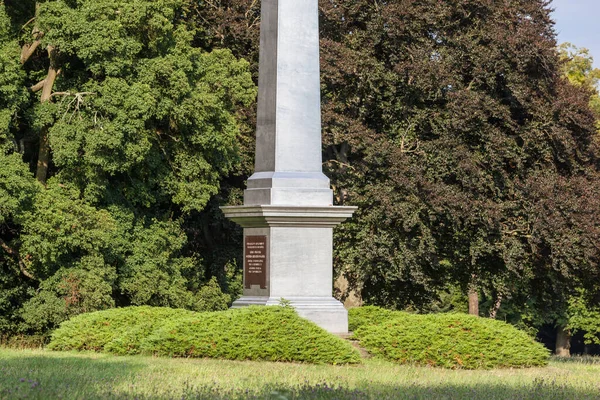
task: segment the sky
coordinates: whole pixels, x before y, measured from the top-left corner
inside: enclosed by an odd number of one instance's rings
[[[600,34],[599,30],[600,10],[600,0],[553,0],[551,7],[555,9],[553,16],[554,21],[556,22],[555,29],[558,35],[557,39],[558,43],[569,42],[579,47],[583,47],[589,49],[594,59],[594,68],[600,68]]]

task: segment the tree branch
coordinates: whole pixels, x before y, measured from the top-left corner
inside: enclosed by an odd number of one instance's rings
[[[47,126],[42,128],[40,135],[39,152],[36,173],[36,179],[40,182],[45,185],[48,173],[48,168],[50,160],[50,148],[48,138],[48,133],[49,127]],[[41,102],[44,103],[51,101],[53,87],[58,74],[59,69],[57,68],[55,58],[56,56],[54,47],[49,45],[47,48],[50,64],[45,82],[42,89]]]
[[[27,43],[23,45],[21,54],[20,58],[21,64],[25,64],[35,52],[38,47],[40,46],[44,33],[40,31],[37,25],[37,20],[38,12],[40,7],[40,3],[36,1],[35,8],[35,13],[34,17],[27,22],[22,28],[23,29],[32,22],[36,21],[36,23],[32,30],[32,34],[34,41],[31,45]]]
[[[17,259],[18,261],[20,272],[26,277],[33,280],[36,280],[35,276],[31,273],[27,271],[24,263],[21,259],[17,251],[9,246],[0,238],[0,247],[5,250],[5,252],[9,254],[11,256]]]
[[[50,95],[52,96],[66,96],[66,97],[70,96],[74,96],[77,98],[82,98],[82,96],[89,95],[94,95],[97,93],[93,92],[79,92],[75,93],[69,92],[55,92]]]
[[[36,17],[33,17],[24,24],[21,29],[25,29],[28,25],[36,20]]]
[[[328,163],[335,163],[339,165],[341,167],[345,167],[352,170],[355,170],[355,168],[351,165],[347,163],[344,163],[334,159],[329,159],[331,160],[324,161],[322,164],[324,165]]]
[[[43,88],[46,82],[46,79],[45,79],[30,87],[29,90],[34,93],[37,92]]]
[[[21,64],[25,64],[30,58],[34,53],[41,43],[41,39],[43,35],[44,34],[40,33],[32,44],[26,44],[23,46],[21,54],[20,59]]]

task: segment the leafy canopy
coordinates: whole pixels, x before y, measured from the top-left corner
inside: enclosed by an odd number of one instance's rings
[[[205,309],[225,309],[231,297],[223,293],[194,246],[189,246],[184,226],[187,217],[203,210],[220,188],[220,180],[238,165],[239,108],[253,103],[256,92],[247,63],[224,49],[208,51],[197,45],[203,33],[188,22],[191,2],[184,0],[59,0],[11,2],[0,5],[0,245],[0,266],[4,277],[0,281],[0,330],[46,331],[72,315],[122,305],[150,305]],[[49,154],[41,185],[34,180],[32,166],[43,164],[42,149],[47,147]]]

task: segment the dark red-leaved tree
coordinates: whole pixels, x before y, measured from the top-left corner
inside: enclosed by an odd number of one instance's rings
[[[350,284],[343,297],[353,290],[366,302],[400,308],[423,308],[436,299],[441,289],[456,284],[469,294],[471,312],[495,317],[506,304],[527,303],[540,321],[557,320],[573,290],[598,279],[600,186],[594,117],[588,108],[589,94],[562,79],[549,2],[540,0],[449,0],[387,0],[321,0],[322,93],[325,170],[332,179],[337,202],[360,206],[356,216],[336,231],[336,272]],[[203,5],[198,14],[207,33],[207,46],[227,46],[257,65],[259,1],[232,0]],[[486,298],[485,308],[476,311],[482,295]]]

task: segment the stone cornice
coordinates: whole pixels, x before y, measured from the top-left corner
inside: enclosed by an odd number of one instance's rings
[[[282,206],[260,205],[252,205],[250,206],[230,206],[221,208],[227,218],[230,219],[245,228],[266,227],[315,227],[326,228],[335,226],[350,218],[357,208],[353,206]]]

